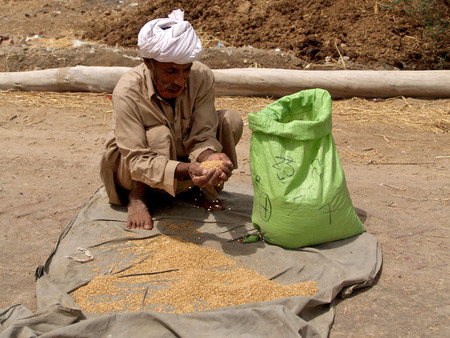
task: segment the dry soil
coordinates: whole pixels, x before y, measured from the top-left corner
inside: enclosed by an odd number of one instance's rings
[[[410,98],[396,98],[389,100],[337,100],[333,102],[333,133],[344,168],[352,200],[368,231],[378,238],[383,251],[383,270],[375,285],[357,292],[351,298],[336,302],[336,319],[331,331],[331,337],[389,336],[400,337],[449,336],[449,247],[448,232],[450,146],[449,128],[450,100],[421,100]],[[34,269],[48,257],[61,231],[87,199],[100,187],[99,164],[104,138],[110,126],[111,104],[108,94],[0,92],[0,169],[0,253],[2,258],[0,288],[0,309],[19,303],[35,311]],[[1,71],[21,70],[65,65],[86,64],[93,49],[107,51],[100,65],[109,65],[113,54],[119,55],[114,65],[127,65],[132,56],[121,49],[130,46],[102,47],[94,43],[74,49],[73,44],[85,34],[75,28],[108,17],[115,25],[129,10],[138,11],[132,1],[1,1],[0,34],[4,37],[0,52]],[[305,49],[278,52],[271,49],[281,44],[276,35],[261,36],[257,57],[252,54],[244,61],[241,52],[254,53],[257,48],[224,49],[210,57],[210,65],[249,66],[283,66],[282,58],[290,55],[286,67],[301,68],[308,64],[316,65]],[[245,122],[248,113],[257,111],[273,100],[245,98],[217,98],[217,108],[233,108],[239,110]],[[250,184],[249,153],[250,131],[246,125],[243,137],[238,147],[239,165],[232,178],[234,182]],[[320,18],[312,19],[316,13],[332,13],[326,8],[333,3],[340,4],[344,1],[304,1],[301,5],[315,10],[302,14],[304,21],[293,29],[311,29]],[[355,12],[364,18],[362,8],[374,18],[374,1],[348,1],[346,14]],[[218,5],[199,10],[195,7],[197,17],[207,20],[217,10],[217,19],[226,11]],[[353,57],[358,67],[383,69],[395,63],[372,63]],[[413,40],[417,33],[408,24],[401,41]],[[249,1],[248,16],[262,4],[268,6],[266,1]],[[330,47],[331,64],[335,69],[343,66],[337,62],[337,51]],[[235,45],[235,36],[228,31],[219,40]],[[269,6],[289,9],[290,2],[273,1]],[[402,53],[406,47],[399,44],[397,58],[408,64]],[[247,1],[235,8],[245,14]],[[289,18],[301,9],[295,8],[285,15]],[[368,45],[362,40],[362,48],[370,52]],[[342,10],[335,13],[343,17],[339,22],[345,23]],[[421,60],[428,53],[419,51]],[[331,67],[319,62],[317,67]],[[213,37],[220,29],[208,33]],[[35,66],[38,59],[43,59],[42,64]],[[33,54],[38,57],[29,63]],[[35,39],[22,40],[37,35]],[[342,33],[345,27],[337,28]]]

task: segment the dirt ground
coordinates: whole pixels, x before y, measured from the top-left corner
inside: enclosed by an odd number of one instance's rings
[[[336,301],[336,316],[330,337],[390,336],[399,337],[449,336],[449,246],[448,233],[450,142],[450,99],[436,100],[421,100],[413,98],[398,98],[386,100],[355,99],[333,101],[333,133],[345,172],[350,193],[355,207],[369,232],[377,237],[383,251],[383,271],[374,286],[358,291],[350,298]],[[0,310],[17,303],[36,311],[34,272],[37,265],[43,264],[53,248],[61,231],[75,215],[84,202],[100,187],[99,164],[105,136],[110,127],[112,107],[108,94],[76,93],[32,93],[0,91],[0,169],[0,253],[2,258],[0,288]],[[0,71],[12,71],[80,64],[91,65],[86,60],[107,65],[131,65],[133,55],[130,46],[107,47],[92,43],[74,49],[73,44],[78,38],[68,23],[81,24],[95,17],[101,18],[109,10],[111,16],[118,7],[134,9],[133,1],[1,1],[0,35],[6,37],[0,47],[0,67]],[[285,53],[266,49],[273,47],[261,45],[256,48],[240,48],[218,49],[205,59],[211,65],[283,67],[283,57],[286,68],[319,67],[343,68],[334,55],[330,65],[316,63],[293,50]],[[245,122],[248,112],[255,112],[272,101],[268,98],[225,98],[217,98],[217,107],[238,109]],[[246,124],[243,137],[238,147],[239,166],[232,177],[232,181],[250,185],[249,155],[250,131]],[[11,44],[13,37],[35,36],[31,33],[44,35],[35,39]],[[355,67],[386,68],[383,64],[355,63]],[[88,57],[105,49],[104,59]],[[326,5],[328,1],[306,1],[307,4],[318,3]],[[371,1],[353,1],[359,4],[370,5]],[[254,4],[264,1],[249,1]],[[38,59],[44,60],[36,66]]]

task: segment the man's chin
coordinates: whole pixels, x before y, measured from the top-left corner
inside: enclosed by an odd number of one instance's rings
[[[180,91],[161,91],[160,94],[163,98],[168,99],[172,99],[178,96],[182,93],[183,90],[178,90]]]

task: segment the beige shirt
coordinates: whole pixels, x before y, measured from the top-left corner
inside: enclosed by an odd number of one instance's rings
[[[181,157],[189,158],[189,162],[195,161],[202,152],[208,149],[221,152],[222,146],[217,139],[218,116],[215,109],[214,76],[209,68],[198,62],[194,62],[184,91],[175,100],[173,110],[170,104],[156,93],[151,77],[150,72],[144,63],[132,69],[122,76],[115,88],[113,94],[113,126],[116,143],[120,153],[130,170],[132,179],[146,184],[153,188],[163,189],[174,196],[176,189],[175,170]],[[175,140],[176,156],[168,156],[152,148],[152,144],[148,144],[146,134],[151,128],[163,125],[168,126]]]

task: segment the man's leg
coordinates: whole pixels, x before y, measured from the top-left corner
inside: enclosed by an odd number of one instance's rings
[[[117,170],[120,154],[115,141],[114,133],[112,132],[107,135],[105,144],[106,146],[100,162],[100,176],[104,185],[110,204],[118,205],[122,205],[122,203],[119,192],[118,193],[115,178],[115,173]]]
[[[132,229],[142,229],[151,230],[153,227],[153,222],[147,206],[146,197],[147,185],[141,182],[132,180],[129,170],[124,161],[120,156],[116,171],[114,175],[114,179],[117,185],[117,191],[122,192],[121,200],[124,201],[128,200],[127,205],[128,212],[127,221],[127,228]]]
[[[128,198],[127,209],[128,207],[127,227],[131,229],[142,229],[151,230],[153,227],[153,221],[147,204],[149,194],[147,194],[151,188],[143,182],[136,181],[132,179],[129,167],[126,164],[122,157],[119,157],[117,167],[114,175],[114,179],[117,185],[121,187],[123,191],[128,192],[128,196],[122,196]],[[152,145],[152,149],[166,156],[171,159],[176,158],[175,144],[170,130],[165,126],[157,126],[146,131],[147,142]]]
[[[128,211],[127,224],[127,228],[132,229],[142,229],[151,230],[153,227],[153,221],[147,206],[145,198],[145,193],[147,189],[147,185],[141,182],[132,181],[132,185],[131,190],[129,194],[129,201],[127,207]]]
[[[236,150],[236,147],[242,135],[243,131],[243,122],[240,116],[236,111],[232,110],[218,110],[219,123],[219,127],[217,133],[217,137],[218,141],[222,144],[223,148],[223,152],[229,157],[235,169],[239,166],[238,165]]]

